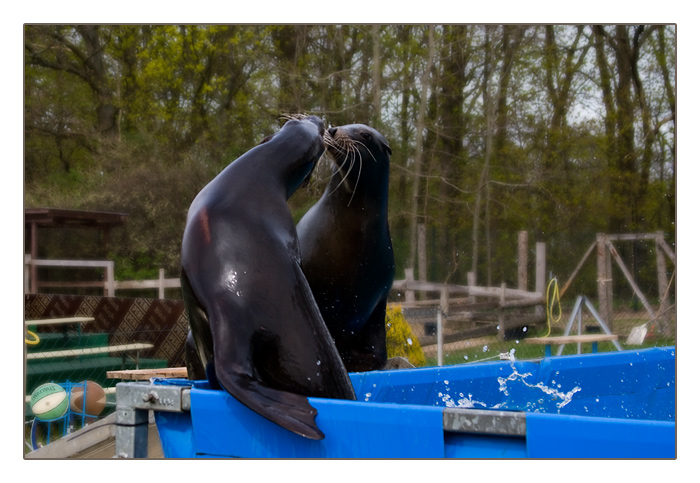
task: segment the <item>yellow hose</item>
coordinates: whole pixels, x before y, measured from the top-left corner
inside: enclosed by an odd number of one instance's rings
[[[25,337],[25,343],[29,345],[37,345],[40,341],[40,340],[39,336],[35,333],[29,330],[26,331],[29,336],[33,337],[33,339],[26,339]]]
[[[550,335],[552,322],[556,323],[560,321],[562,315],[559,291],[557,279],[553,278],[548,285],[546,293],[546,307],[547,329],[547,334],[543,337],[547,337]],[[553,311],[555,302],[558,307],[558,314],[555,320],[553,317]],[[552,296],[550,300],[550,292]]]

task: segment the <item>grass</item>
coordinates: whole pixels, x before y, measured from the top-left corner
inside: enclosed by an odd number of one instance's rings
[[[514,349],[514,355],[517,360],[535,359],[544,357],[545,346],[525,344],[522,340],[518,341],[500,341],[495,337],[488,339],[484,339],[484,343],[473,347],[448,351],[444,352],[443,365],[449,365],[487,361],[498,361],[500,353],[507,353]],[[646,339],[643,345],[626,345],[623,339],[619,341],[624,350],[633,350],[643,348],[675,345],[675,339],[667,339],[657,338],[652,340]],[[612,342],[598,342],[598,352],[611,352],[617,350]],[[566,344],[561,355],[571,355],[577,353],[577,344]],[[426,366],[437,366],[437,357],[426,357]],[[591,353],[591,344],[582,344],[582,353]],[[552,351],[555,355],[558,346],[553,346]]]

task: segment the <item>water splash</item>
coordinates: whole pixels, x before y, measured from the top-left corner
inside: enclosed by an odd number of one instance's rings
[[[578,385],[566,393],[557,390],[561,388],[561,384],[556,384],[556,380],[552,380],[552,386],[556,385],[557,388],[547,386],[542,382],[531,384],[525,380],[533,374],[529,372],[520,374],[514,366],[514,356],[510,361],[510,365],[513,371],[513,373],[507,377],[498,377],[499,391],[503,392],[505,396],[509,396],[507,385],[509,381],[515,381],[519,380],[527,387],[540,390],[547,395],[553,396],[561,400],[555,405],[559,410],[571,402],[574,394],[582,390]],[[513,355],[513,349],[510,354]]]
[[[541,382],[533,384],[526,380],[533,375],[529,372],[520,375],[515,366],[515,348],[499,355],[501,360],[508,360],[513,373],[506,377],[498,377],[499,391],[508,397],[508,384],[518,381],[530,388],[535,389],[558,400],[556,404],[557,409],[561,409],[572,401],[574,395],[583,389],[577,386],[566,392],[561,390],[562,386],[552,379],[550,387]],[[465,396],[461,391],[457,397],[450,394],[449,380],[443,380],[444,390],[437,395],[446,407],[500,409],[508,407],[508,400],[493,405],[474,399],[470,392]],[[511,408],[533,412],[545,412],[547,408],[543,407],[544,399],[531,400],[526,403],[524,407]],[[557,370],[555,377],[560,374]]]

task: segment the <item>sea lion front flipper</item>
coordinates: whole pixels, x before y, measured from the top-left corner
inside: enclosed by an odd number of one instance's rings
[[[218,363],[216,376],[221,385],[234,397],[249,408],[271,421],[293,432],[309,439],[320,440],[326,436],[319,428],[314,421],[318,411],[310,405],[307,397],[284,391],[273,389],[246,375],[234,372],[229,368],[222,368]]]

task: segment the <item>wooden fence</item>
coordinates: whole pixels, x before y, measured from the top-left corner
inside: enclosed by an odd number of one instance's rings
[[[56,288],[102,288],[104,296],[114,297],[117,290],[150,289],[158,289],[158,299],[165,299],[165,288],[180,288],[180,278],[165,278],[164,268],[159,269],[159,278],[154,280],[128,281],[118,281],[114,279],[114,261],[106,260],[32,260],[29,255],[25,255],[25,293],[38,293],[39,288],[51,287]],[[54,267],[84,269],[104,269],[103,280],[70,282],[60,281],[43,281],[36,279],[31,279],[31,265],[38,267]]]
[[[538,326],[546,322],[544,293],[540,292],[530,292],[525,290],[508,288],[503,284],[499,287],[484,287],[469,285],[444,284],[413,280],[413,269],[406,269],[406,279],[394,281],[392,288],[397,293],[405,315],[425,350],[434,344],[437,356],[437,365],[443,365],[443,353],[445,344],[491,335],[498,335],[500,340],[505,340],[510,331],[521,331],[526,327]],[[416,301],[416,292],[423,293],[426,298]],[[435,334],[430,333],[428,328],[435,327]],[[421,333],[421,324],[425,329],[425,333]]]

